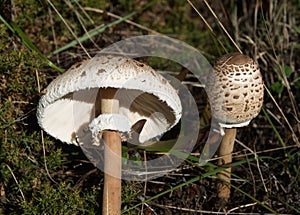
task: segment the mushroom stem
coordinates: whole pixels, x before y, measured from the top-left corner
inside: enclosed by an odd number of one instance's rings
[[[122,166],[121,159],[121,139],[119,131],[108,130],[103,132],[103,139],[105,144],[104,159],[104,181],[103,202],[102,215],[117,215],[121,214],[121,170]],[[106,89],[100,89],[101,103],[101,110],[102,114],[106,114],[117,113],[119,108],[119,101],[113,98],[116,92],[116,89],[108,88]]]
[[[230,129],[225,129],[225,134],[219,147],[219,156],[221,157],[218,161],[218,165],[220,166],[224,165],[229,164],[232,162],[232,155],[236,134],[236,128],[228,128]],[[217,174],[218,177],[224,181],[218,183],[217,188],[218,192],[218,196],[223,202],[227,203],[230,197],[230,186],[231,168],[228,168],[224,171],[222,171]]]

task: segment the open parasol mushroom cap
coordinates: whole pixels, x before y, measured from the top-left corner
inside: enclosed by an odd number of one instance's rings
[[[240,127],[248,125],[250,121],[258,115],[261,109],[263,101],[263,93],[264,91],[262,78],[258,64],[254,60],[247,56],[239,53],[231,53],[225,55],[218,59],[214,66],[213,71],[207,82],[208,94],[213,116],[219,123],[224,128]]]
[[[118,130],[122,135],[123,140],[127,140],[133,125],[141,120],[146,121],[139,135],[139,142],[144,143],[161,135],[173,127],[180,120],[182,108],[180,100],[177,92],[169,83],[166,79],[155,71],[150,66],[132,59],[120,56],[104,55],[100,55],[93,58],[74,65],[67,71],[52,81],[46,89],[45,94],[41,98],[38,106],[37,115],[40,126],[48,133],[54,137],[64,142],[79,145],[86,136],[90,137],[95,142],[99,141],[98,134],[105,130]],[[119,102],[119,108],[117,113],[109,114],[100,114],[99,91],[108,88],[118,89],[115,97]]]

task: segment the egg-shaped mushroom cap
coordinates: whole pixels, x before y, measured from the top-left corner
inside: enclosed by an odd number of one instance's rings
[[[241,127],[249,124],[252,119],[258,115],[262,107],[264,90],[262,78],[258,64],[254,60],[247,56],[239,53],[231,53],[225,55],[218,59],[213,68],[212,73],[209,77],[207,83],[207,92],[213,117],[219,121],[222,127]]]
[[[48,133],[54,137],[64,142],[69,143],[78,144],[78,140],[88,132],[95,123],[104,123],[98,128],[103,129],[113,129],[112,124],[116,126],[115,130],[128,133],[130,127],[141,120],[147,120],[139,136],[140,142],[145,142],[161,135],[170,129],[178,122],[181,117],[182,106],[177,92],[165,78],[154,70],[148,65],[126,57],[109,55],[100,55],[93,58],[74,65],[67,71],[63,74],[59,76],[49,84],[39,102],[37,113],[39,125]],[[106,116],[101,118],[97,112],[100,108],[95,106],[97,97],[100,89],[113,88],[117,89],[116,97],[119,101],[119,111],[117,114],[123,115],[129,121],[124,120],[124,117],[119,117],[120,124],[116,120],[115,114],[111,115],[112,119]],[[105,125],[112,122],[111,125]]]

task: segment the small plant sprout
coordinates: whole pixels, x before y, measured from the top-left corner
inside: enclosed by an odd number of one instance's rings
[[[262,78],[258,64],[254,60],[249,57],[239,53],[231,53],[225,55],[218,59],[214,66],[212,75],[211,75],[207,85],[212,114],[213,116],[219,123],[223,132],[223,138],[218,150],[220,158],[218,162],[219,166],[230,164],[232,161],[232,154],[236,133],[236,128],[246,126],[250,123],[250,121],[258,115],[261,109],[263,101],[263,83]],[[229,201],[230,195],[230,186],[231,168],[228,168],[224,171],[218,173],[218,177],[223,181],[218,184],[218,196],[224,204]]]
[[[147,144],[173,127],[181,117],[182,107],[178,93],[169,83],[166,79],[147,65],[127,57],[107,55],[98,55],[93,58],[74,65],[68,70],[50,83],[40,100],[37,113],[38,121],[41,127],[52,136],[66,143],[78,145],[86,152],[91,154],[88,158],[98,167],[98,162],[103,162],[104,182],[102,215],[109,215],[121,214],[121,188],[122,168],[121,141],[127,141],[132,144]],[[88,149],[104,148],[104,160],[97,156]],[[137,136],[134,132],[134,127],[142,121],[142,126],[138,129],[138,141],[130,142],[132,136]]]

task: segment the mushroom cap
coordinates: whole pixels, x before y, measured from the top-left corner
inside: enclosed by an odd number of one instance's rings
[[[247,56],[239,53],[231,53],[225,55],[218,59],[213,68],[212,73],[208,79],[207,84],[207,92],[209,99],[213,117],[219,122],[221,126],[229,128],[234,127],[240,127],[248,125],[250,121],[258,115],[262,107],[264,90],[262,78],[258,64],[254,60]]]
[[[141,120],[147,120],[139,136],[139,141],[143,143],[161,135],[170,129],[178,122],[181,117],[182,106],[177,92],[165,78],[154,70],[148,65],[126,57],[109,55],[100,55],[93,58],[74,65],[67,71],[63,74],[59,76],[49,84],[39,102],[37,116],[39,124],[47,133],[60,140],[67,143],[80,144],[87,134],[95,138],[95,132],[105,130],[117,130],[126,134],[124,137],[128,136],[133,125]],[[99,108],[96,104],[97,97],[100,89],[113,88],[118,89],[115,98],[119,100],[119,112],[107,116],[99,115]]]

